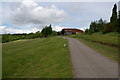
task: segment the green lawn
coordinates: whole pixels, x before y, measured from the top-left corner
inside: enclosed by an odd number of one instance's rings
[[[65,44],[63,43],[67,44],[67,40],[59,37],[52,37],[50,38],[43,38],[35,39],[20,41],[16,42],[18,41],[3,44],[2,48],[3,52],[2,54],[3,62],[2,77],[5,78],[71,78],[73,77],[72,70],[72,65],[70,59],[70,55],[68,46],[66,47],[62,46]]]
[[[95,49],[96,51],[104,55],[105,56],[110,57],[108,58],[115,60],[113,61],[118,61],[118,48],[106,45],[105,45],[98,43],[93,42],[93,40],[100,41],[100,42],[104,42],[112,44],[114,44],[118,45],[118,34],[112,33],[105,34],[105,35],[100,33],[96,33],[91,35],[86,34],[72,35],[73,38],[77,38],[78,39],[85,44],[91,48]]]

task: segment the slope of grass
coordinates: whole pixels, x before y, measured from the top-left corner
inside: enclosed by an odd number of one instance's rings
[[[94,40],[95,41],[102,42],[110,44],[113,44],[118,46],[118,33],[109,33],[105,34],[99,33],[95,33],[90,35],[88,34],[84,34],[74,35],[73,37],[86,38],[89,40],[93,41]]]
[[[85,44],[89,46],[89,47],[94,49],[98,52],[104,55],[105,56],[106,56],[114,60],[114,61],[118,61],[118,48],[106,45],[105,45],[98,43],[93,42],[92,40],[96,40],[102,42],[106,42],[111,44],[115,44],[118,45],[118,34],[113,33],[109,33],[104,35],[105,34],[96,33],[91,35],[86,34],[72,35],[73,38],[76,38],[83,42]]]
[[[110,58],[111,59],[115,61],[118,61],[118,49],[114,47],[104,45],[97,43],[96,43],[89,41],[81,39],[78,39],[81,41],[85,44],[89,46],[89,47],[94,49],[98,52],[105,56]]]
[[[73,77],[72,72],[72,65],[70,60],[70,56],[68,46],[66,47],[63,46],[65,42],[66,45],[68,40],[57,37],[53,37],[51,38],[45,38],[29,40],[15,42],[7,43],[3,44],[3,54],[2,52],[3,58],[3,70],[2,68],[3,74],[2,78],[71,78]]]

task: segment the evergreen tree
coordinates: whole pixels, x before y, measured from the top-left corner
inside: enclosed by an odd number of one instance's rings
[[[110,19],[110,22],[113,22],[117,20],[117,5],[115,3],[112,11],[112,15]]]
[[[117,31],[118,29],[118,25],[117,12],[117,5],[115,3],[114,6],[112,10],[112,15],[110,19],[110,23],[107,24],[104,31],[105,33],[108,32],[115,32],[113,31],[117,32],[115,31],[119,32]]]
[[[120,33],[120,10],[119,12],[118,19],[116,25],[117,23],[116,31]]]

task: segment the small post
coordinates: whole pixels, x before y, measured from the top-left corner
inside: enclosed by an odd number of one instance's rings
[[[66,47],[66,44],[64,44],[64,47]]]

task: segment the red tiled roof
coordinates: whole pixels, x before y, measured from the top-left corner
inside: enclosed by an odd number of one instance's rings
[[[68,30],[68,33],[70,29],[72,32],[78,32],[83,33],[83,31],[79,29],[75,29],[69,28],[65,28],[62,30]]]

